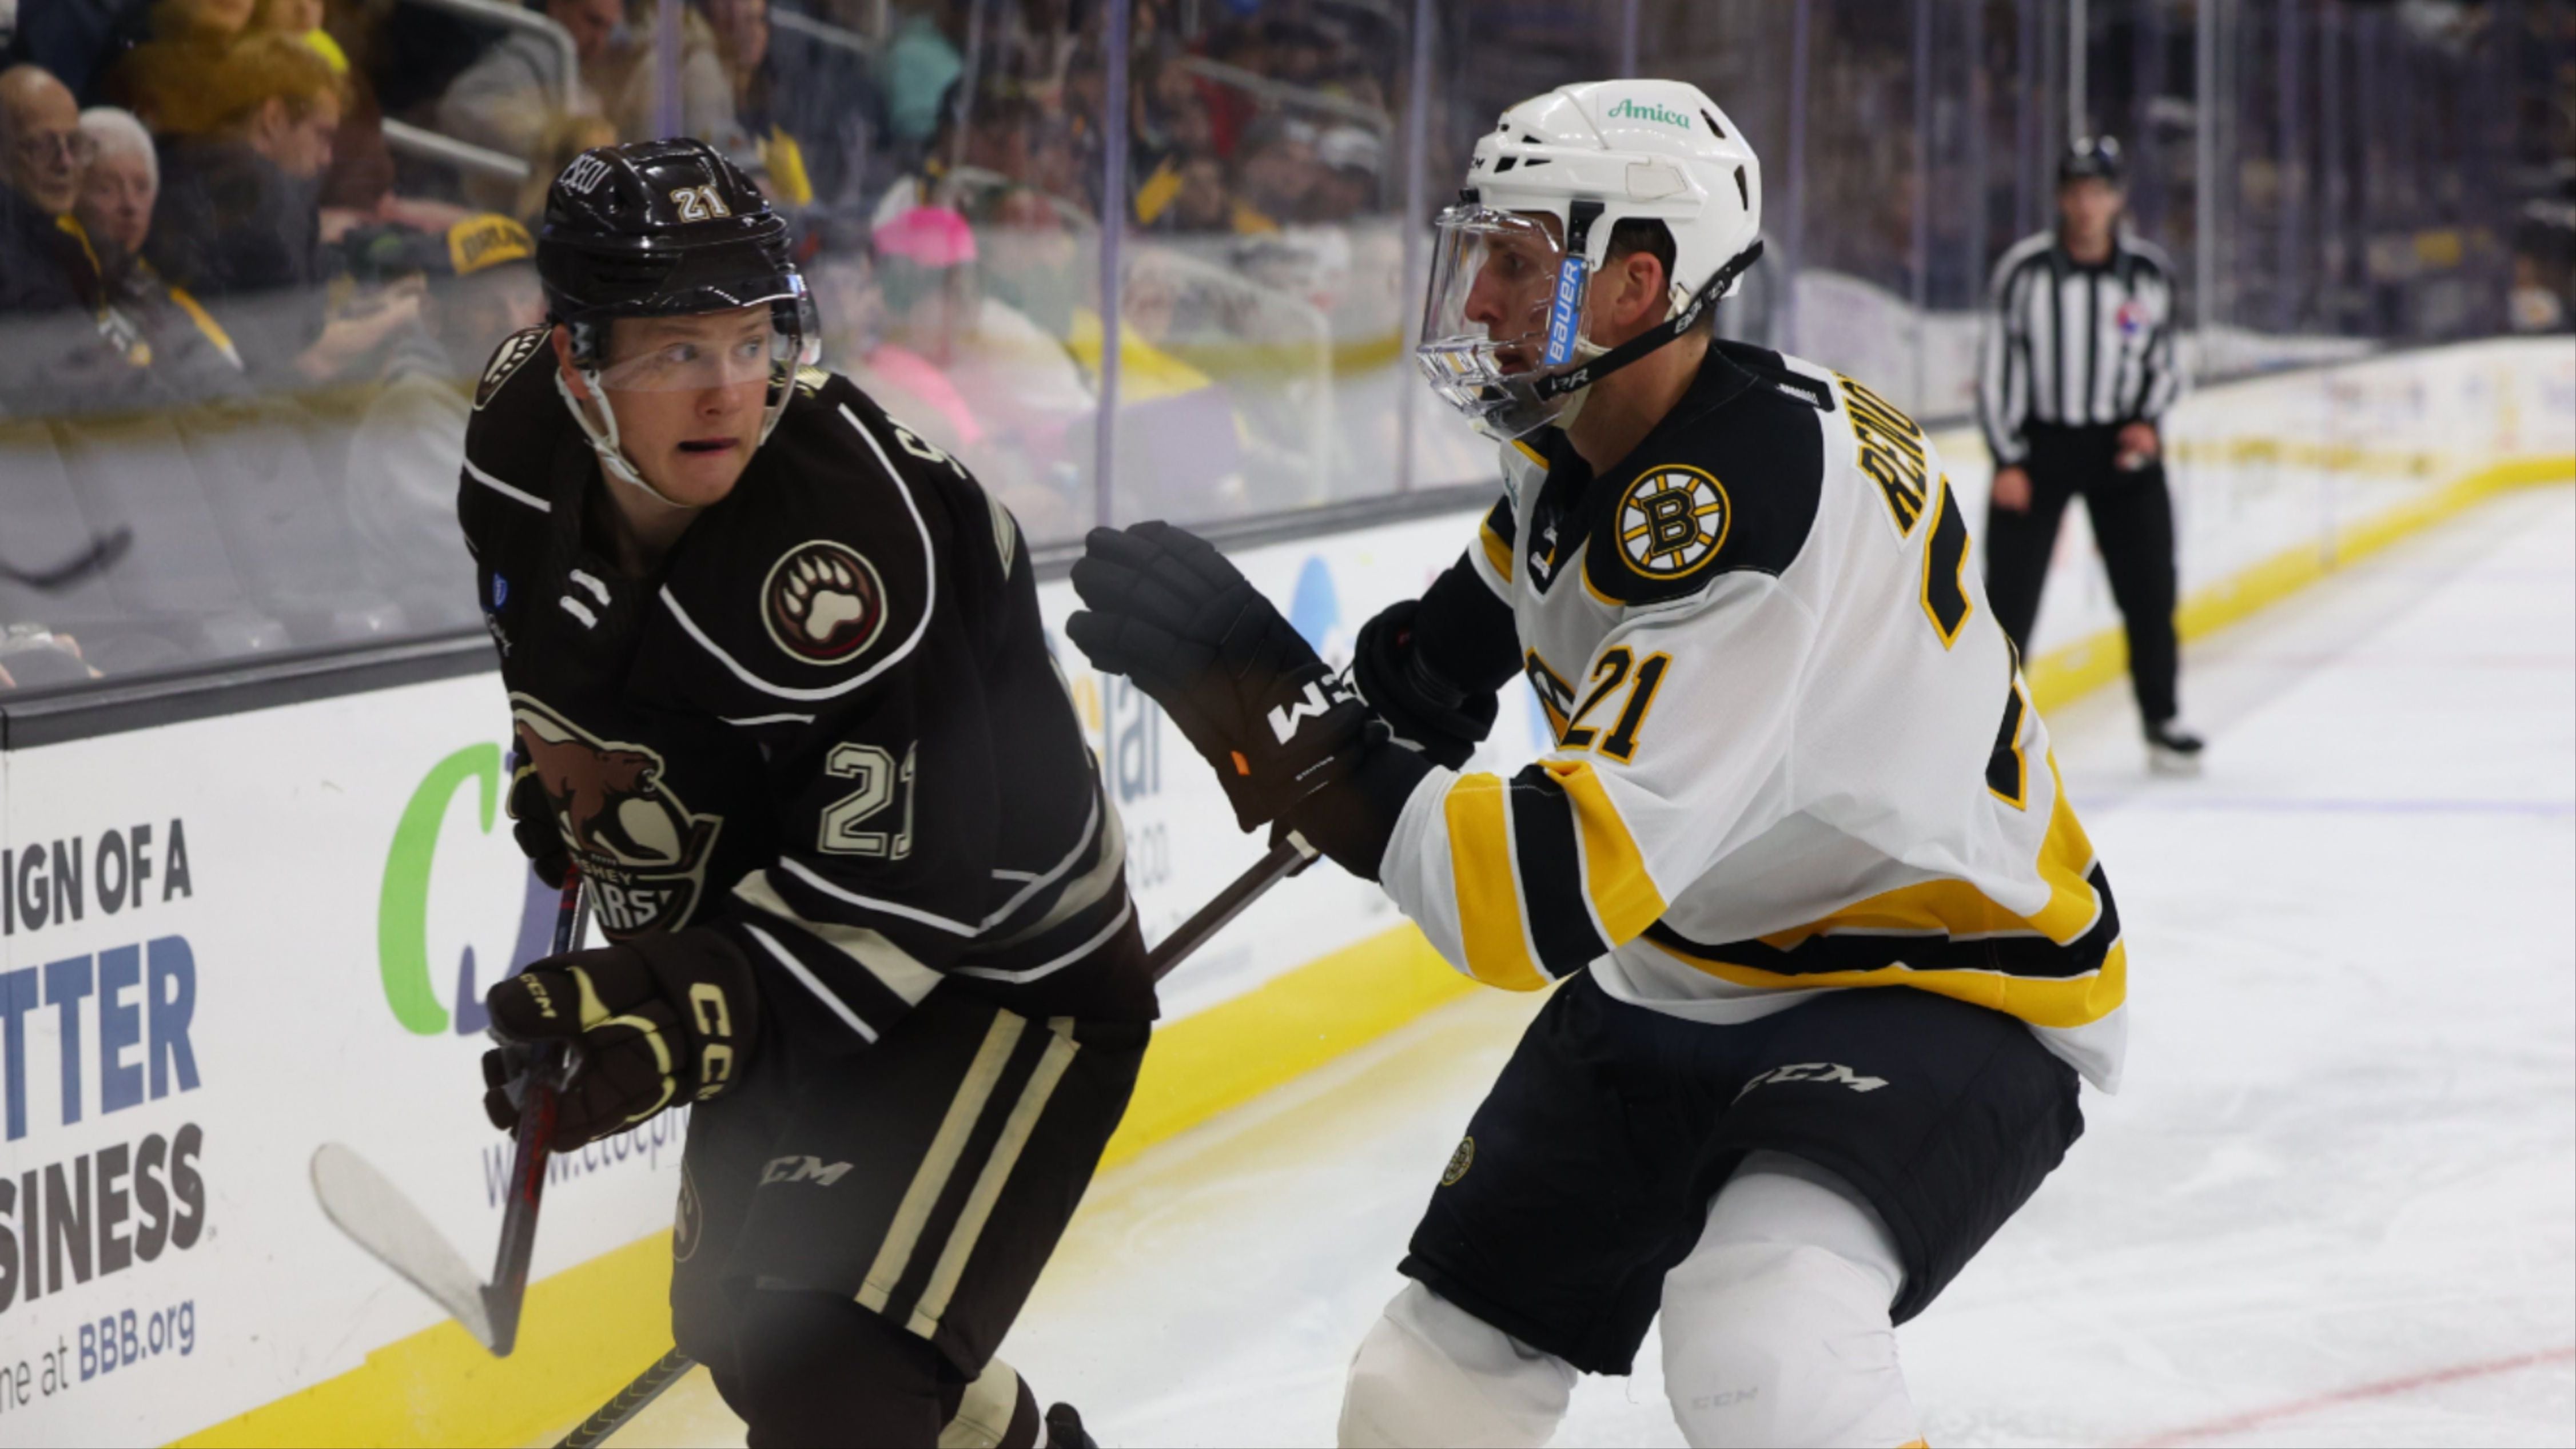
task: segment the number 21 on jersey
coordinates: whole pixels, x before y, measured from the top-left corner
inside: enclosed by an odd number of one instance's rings
[[[1655,652],[1639,663],[1633,650],[1623,645],[1604,651],[1593,667],[1587,692],[1577,704],[1573,687],[1557,676],[1533,650],[1526,654],[1525,670],[1557,733],[1560,748],[1572,750],[1590,749],[1622,763],[1631,762],[1638,747],[1638,737],[1671,663],[1669,655]],[[1607,701],[1625,688],[1625,700],[1614,715],[1600,716],[1611,721],[1605,728],[1596,718]]]

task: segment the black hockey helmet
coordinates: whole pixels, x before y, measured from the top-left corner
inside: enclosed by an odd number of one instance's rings
[[[733,309],[768,301],[782,307],[781,330],[812,335],[812,311],[793,257],[789,229],[748,176],[716,149],[691,137],[595,148],[570,162],[549,189],[536,257],[551,320],[578,328],[622,317],[666,316]]]
[[[769,304],[773,323],[762,439],[774,428],[793,393],[796,368],[819,361],[820,319],[795,262],[789,227],[747,175],[717,149],[691,137],[596,147],[570,162],[550,186],[535,255],[550,319],[569,328],[574,362],[589,385],[592,403],[567,393],[566,401],[612,474],[658,495],[620,451],[615,415],[600,399],[618,388],[620,367],[602,375],[607,324],[619,318],[682,316]],[[696,373],[665,369],[682,381]]]
[[[2057,172],[2057,181],[2060,186],[2084,179],[2098,179],[2115,188],[2123,184],[2124,162],[2121,146],[2114,136],[2084,136],[2073,142],[2061,158]]]

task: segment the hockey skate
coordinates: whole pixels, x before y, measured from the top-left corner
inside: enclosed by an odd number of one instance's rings
[[[2173,719],[2148,724],[2145,730],[2150,773],[2179,777],[2197,776],[2201,773],[2204,741]]]

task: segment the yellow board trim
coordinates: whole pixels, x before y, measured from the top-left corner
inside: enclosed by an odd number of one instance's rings
[[[2508,460],[2470,472],[2449,485],[2362,521],[2321,549],[2314,541],[2299,543],[2189,594],[2176,609],[2177,633],[2185,641],[2206,637],[2401,539],[2432,526],[2493,495],[2518,488],[2565,483],[2576,477],[2576,453]],[[2120,627],[2110,627],[2041,655],[2026,666],[2033,704],[2044,713],[2126,675],[2126,640]]]
[[[494,1360],[459,1327],[446,1322],[387,1344],[344,1373],[176,1441],[182,1446],[520,1444],[567,1429],[668,1348],[669,1236],[659,1232],[532,1284],[517,1352],[508,1360]],[[1402,925],[1327,955],[1221,1004],[1158,1028],[1126,1116],[1103,1155],[1104,1171],[1361,1047],[1472,991],[1476,983],[1451,968],[1412,925]],[[2330,563],[2304,544],[2190,595],[2177,619],[2184,639],[2203,637],[2382,547],[2506,490],[2576,481],[2576,454],[2512,460],[2472,472],[2440,492],[2366,521],[2341,539]],[[2052,709],[2126,673],[2117,629],[2031,661],[2032,704]],[[1974,980],[1932,980],[1938,973],[1906,973],[1902,984],[1969,999]],[[2125,949],[2116,943],[2099,976],[2125,995]],[[1896,984],[1799,977],[1791,986]],[[2022,1018],[2046,1024],[2045,1015],[2019,1002]],[[2016,992],[2050,983],[2015,982]]]
[[[1548,983],[1532,958],[1522,920],[1504,780],[1488,772],[1461,775],[1444,796],[1443,808],[1467,969],[1477,980],[1512,990],[1536,990]]]
[[[1641,852],[1589,761],[1550,758],[1539,762],[1570,796],[1581,840],[1586,888],[1596,916],[1614,946],[1633,940],[1665,912],[1667,905],[1648,872]]]

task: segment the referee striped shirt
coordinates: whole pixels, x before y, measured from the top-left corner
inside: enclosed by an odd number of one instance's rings
[[[2079,264],[2051,231],[2025,238],[2004,255],[1994,271],[1980,340],[1978,397],[1980,421],[1998,467],[2022,462],[2026,457],[2028,425],[2097,426],[2159,419],[2179,390],[2173,348],[2174,290],[2170,261],[2152,244],[2122,232],[2105,263]]]

